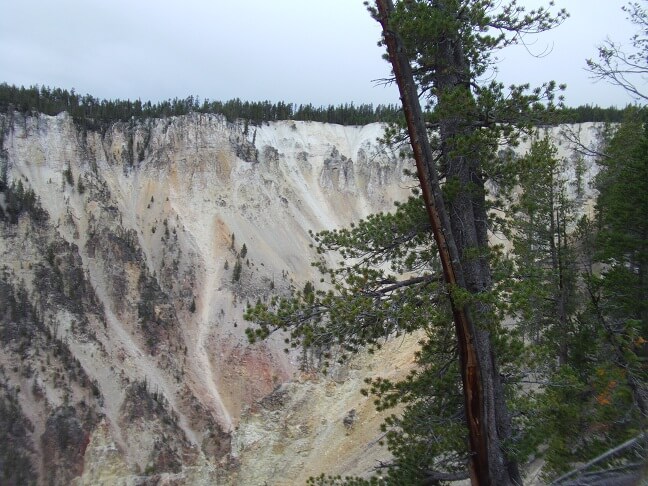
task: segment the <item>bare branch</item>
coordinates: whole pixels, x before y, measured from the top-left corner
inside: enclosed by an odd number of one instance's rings
[[[438,484],[439,481],[460,481],[469,479],[469,474],[467,470],[463,471],[451,473],[434,471],[426,471],[426,477],[421,484],[426,485],[432,486]]]
[[[648,76],[648,12],[637,3],[630,3],[622,9],[628,14],[629,19],[640,31],[631,37],[632,51],[628,53],[623,50],[620,45],[608,39],[598,49],[598,62],[589,58],[586,62],[588,71],[592,74],[592,78],[598,80],[604,80],[621,87],[637,99],[648,101],[648,91],[645,87]]]
[[[604,152],[599,150],[591,145],[587,145],[582,142],[580,135],[572,126],[568,125],[562,128],[560,134],[571,146],[572,150],[584,156],[592,156],[601,159],[609,158],[609,155]]]
[[[422,283],[429,283],[435,281],[442,281],[441,277],[437,275],[426,275],[421,277],[417,277],[395,283],[386,287],[381,288],[377,290],[369,292],[369,294],[374,294],[374,293],[383,295],[394,291],[401,288],[416,285]]]

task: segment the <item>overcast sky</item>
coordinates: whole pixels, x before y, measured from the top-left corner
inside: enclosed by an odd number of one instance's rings
[[[379,25],[369,17],[361,0],[67,0],[0,0],[0,82],[26,86],[34,84],[65,88],[102,98],[157,100],[191,95],[217,100],[232,99],[281,101],[319,105],[345,103],[396,103],[398,99],[395,86],[376,86],[375,80],[387,77],[390,69],[376,43],[379,38]],[[501,52],[498,77],[505,83],[526,82],[536,84],[553,79],[567,84],[566,103],[573,106],[585,103],[622,106],[633,100],[621,90],[601,82],[595,84],[584,69],[585,59],[596,55],[596,46],[608,37],[626,44],[633,30],[620,7],[627,2],[618,0],[556,0],[557,6],[567,8],[572,15],[560,28],[532,39],[527,47]],[[518,0],[523,4],[537,4],[539,0]]]

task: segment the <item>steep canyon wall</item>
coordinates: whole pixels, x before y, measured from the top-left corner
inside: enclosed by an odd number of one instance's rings
[[[0,448],[0,469],[16,484],[294,484],[318,473],[364,474],[386,453],[378,444],[380,418],[359,391],[365,375],[398,376],[412,367],[416,338],[389,343],[378,357],[360,356],[327,378],[299,372],[300,353],[286,355],[280,335],[254,346],[247,343],[242,315],[246,305],[319,278],[309,263],[314,257],[308,232],[344,226],[373,212],[391,210],[394,201],[406,198],[412,181],[402,174],[411,163],[376,143],[383,130],[380,124],[357,127],[286,121],[254,126],[228,123],[222,116],[201,114],[116,124],[95,131],[85,129],[65,114],[56,116],[0,114],[2,178],[12,187],[0,195],[4,218],[0,226],[0,432],[7,440]],[[593,126],[583,126],[587,141],[594,136]],[[237,260],[241,267],[240,278],[233,276]],[[354,425],[344,420],[353,409]]]

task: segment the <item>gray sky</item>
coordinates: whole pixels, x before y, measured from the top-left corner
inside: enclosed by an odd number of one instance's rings
[[[71,89],[101,98],[141,99],[154,101],[191,95],[217,100],[232,99],[281,101],[322,105],[344,103],[396,103],[398,99],[395,86],[376,86],[374,80],[387,77],[390,69],[376,43],[379,38],[379,25],[369,17],[361,0],[129,0],[0,0],[0,82],[21,85],[37,84]],[[596,55],[596,47],[607,37],[626,44],[633,30],[620,8],[626,2],[618,0],[556,0],[557,6],[567,8],[572,17],[558,29],[529,40],[529,46],[501,52],[498,78],[506,83],[529,82],[533,85],[552,79],[569,84],[565,99],[569,105],[590,104],[622,106],[633,100],[621,90],[604,83],[593,83],[584,69],[585,59]],[[523,4],[537,4],[540,0],[519,0]],[[542,58],[532,57],[546,52],[550,52]]]

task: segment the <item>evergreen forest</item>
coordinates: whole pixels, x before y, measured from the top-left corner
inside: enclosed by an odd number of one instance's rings
[[[190,96],[184,99],[166,100],[158,103],[124,100],[101,100],[89,95],[80,95],[73,90],[33,86],[27,88],[1,83],[0,88],[0,112],[18,111],[23,113],[36,112],[52,115],[67,111],[76,122],[91,128],[98,128],[117,121],[125,121],[186,115],[193,112],[219,114],[225,116],[228,121],[244,120],[253,124],[282,120],[313,121],[346,125],[362,125],[377,122],[393,122],[399,118],[399,107],[392,105],[380,105],[347,103],[336,106],[316,107],[311,104],[296,105],[292,103],[263,101],[253,102],[236,99],[223,102],[206,100],[201,101],[198,97]]]
[[[138,100],[101,100],[89,94],[81,95],[72,90],[42,86],[19,87],[0,82],[0,112],[5,113],[16,111],[23,113],[36,112],[54,116],[64,112],[69,113],[77,123],[89,129],[97,129],[114,122],[127,122],[133,119],[161,118],[185,115],[193,112],[224,115],[230,123],[240,119],[257,125],[265,122],[284,120],[311,121],[344,125],[363,125],[376,122],[392,123],[402,119],[402,109],[397,105],[348,104],[321,106],[265,101],[243,101],[239,99],[220,101],[201,100],[193,95],[183,99],[176,98],[155,103]],[[627,107],[623,108],[586,105],[573,108],[562,106],[556,108],[550,123],[620,122]],[[431,119],[435,116],[430,111],[426,116]]]

